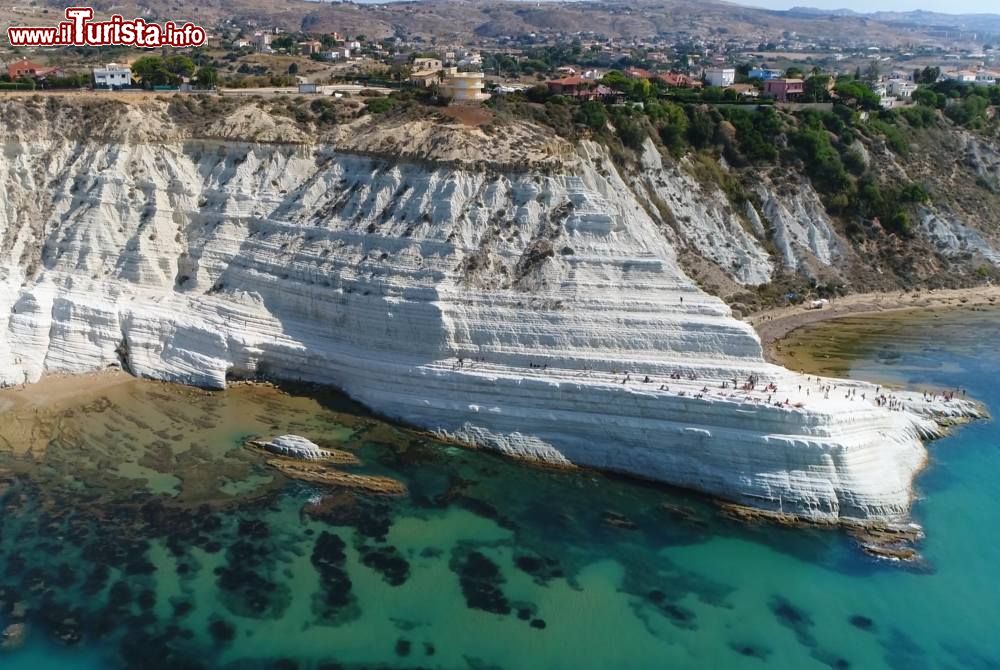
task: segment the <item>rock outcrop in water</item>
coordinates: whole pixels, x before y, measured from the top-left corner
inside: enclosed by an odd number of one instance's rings
[[[303,460],[320,460],[332,457],[330,452],[325,450],[306,438],[295,435],[282,435],[269,440],[253,440],[251,444],[265,450],[278,455]]]
[[[40,106],[33,117],[7,103],[0,124],[5,139],[0,163],[0,380],[9,384],[36,381],[45,371],[84,372],[119,365],[138,375],[221,389],[229,377],[281,377],[333,384],[384,415],[517,457],[600,468],[662,481],[759,507],[823,519],[898,519],[908,514],[912,478],[927,456],[919,438],[936,433],[935,421],[910,410],[891,411],[874,403],[874,386],[809,379],[764,361],[758,337],[720,299],[704,292],[682,271],[671,237],[644,201],[652,188],[665,200],[684,198],[685,182],[651,158],[644,163],[644,186],[625,176],[600,144],[569,145],[530,125],[516,127],[520,143],[535,153],[530,162],[482,165],[412,156],[392,160],[359,154],[360,125],[307,144],[307,137],[255,109],[238,111],[197,134],[172,122],[161,102],[114,106],[98,114],[100,132],[83,133],[76,112]],[[736,281],[765,281],[771,270],[751,236],[732,230],[733,249],[717,261],[737,265]],[[774,202],[762,214],[786,222],[788,254],[799,247],[800,216]],[[707,215],[704,231],[741,225],[738,215],[723,208]],[[465,138],[489,156],[490,138],[470,129]],[[690,232],[688,242],[711,251],[709,238]],[[824,242],[811,251],[821,262],[834,246]],[[699,209],[679,202],[694,229]],[[975,412],[971,404],[953,401],[959,413]],[[752,378],[756,391],[735,390]]]

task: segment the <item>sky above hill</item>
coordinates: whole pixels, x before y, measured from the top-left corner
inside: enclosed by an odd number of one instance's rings
[[[823,9],[849,9],[861,12],[888,11],[903,11],[922,10],[954,14],[967,13],[1000,13],[1000,4],[995,0],[735,0],[740,4],[745,4],[773,9],[788,9],[794,6],[813,7]]]
[[[795,7],[809,7],[828,10],[847,9],[867,13],[881,11],[906,11],[921,10],[954,14],[975,14],[979,13],[1000,14],[1000,2],[996,0],[728,0],[737,4],[761,7],[769,9],[785,10]],[[405,0],[354,0],[363,4],[372,4]],[[340,0],[313,0],[320,2],[335,2]]]

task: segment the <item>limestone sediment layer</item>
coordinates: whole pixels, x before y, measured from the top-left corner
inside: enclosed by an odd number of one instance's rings
[[[674,244],[647,203],[646,186],[622,175],[602,146],[582,142],[544,170],[377,158],[343,151],[336,142],[239,142],[220,129],[217,137],[195,137],[170,127],[168,117],[129,107],[96,138],[42,115],[30,129],[0,119],[0,380],[7,384],[33,383],[47,371],[84,372],[120,365],[137,375],[221,389],[231,377],[275,377],[333,384],[383,415],[517,457],[594,467],[662,481],[755,506],[820,519],[898,520],[907,517],[914,475],[927,458],[920,438],[935,435],[937,415],[976,415],[972,402],[924,402],[919,395],[897,394],[898,410],[876,405],[874,386],[808,378],[764,362],[758,336],[719,299],[700,290],[681,270]],[[728,238],[749,248],[732,256],[737,280],[767,279],[770,269],[750,235],[735,230]],[[678,176],[656,160],[646,160],[642,180],[668,196]],[[728,225],[730,214],[714,212],[707,232]],[[137,132],[133,123],[160,123],[153,137]],[[687,203],[687,225],[698,227],[697,208]],[[734,391],[752,377],[755,391]],[[706,248],[714,237],[703,233],[697,243]]]

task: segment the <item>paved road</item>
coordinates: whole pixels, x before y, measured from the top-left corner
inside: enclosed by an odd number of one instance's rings
[[[298,95],[298,87],[269,87],[267,88],[259,88],[237,89],[233,88],[220,90],[221,94],[227,96],[279,95]],[[321,85],[317,87],[319,94],[330,95],[335,92],[340,92],[355,95],[363,90],[372,90],[387,94],[393,90],[385,87],[344,84],[337,84],[333,85]]]

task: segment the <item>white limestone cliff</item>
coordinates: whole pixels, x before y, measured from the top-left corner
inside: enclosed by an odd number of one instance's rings
[[[37,381],[46,371],[85,372],[119,364],[139,375],[221,389],[229,377],[269,376],[333,384],[381,414],[518,457],[595,467],[667,482],[735,501],[819,519],[899,520],[908,514],[914,475],[927,457],[920,437],[935,434],[934,406],[907,395],[912,410],[891,411],[876,405],[871,385],[809,379],[765,362],[756,332],[684,275],[664,231],[602,148],[594,143],[562,148],[558,168],[517,170],[366,157],[342,151],[335,143],[240,142],[223,127],[208,139],[192,138],[160,118],[154,136],[141,136],[123,119],[109,119],[102,135],[83,137],[44,115],[29,129],[0,115],[0,287],[0,380],[10,385]],[[684,208],[685,181],[650,162],[644,177]],[[754,282],[770,272],[751,241],[729,227]],[[835,252],[834,242],[809,235],[809,247],[820,258]],[[752,375],[759,379],[755,392],[733,391]],[[774,202],[777,215],[794,237],[796,227]],[[974,413],[972,405],[956,401],[946,409]],[[269,140],[282,129],[268,125]]]
[[[980,232],[962,222],[960,218],[950,212],[927,206],[922,206],[919,211],[919,227],[925,235],[943,255],[951,257],[960,257],[964,255],[975,255],[1000,268],[1000,252],[989,243]]]
[[[752,219],[745,224],[720,188],[702,185],[683,169],[686,158],[677,166],[665,165],[659,152],[651,139],[647,139],[641,157],[643,183],[647,197],[653,196],[651,207],[669,209],[671,221],[680,238],[695,248],[702,257],[709,259],[732,276],[738,282],[745,285],[760,285],[771,281],[774,270],[769,254],[747,226],[761,225],[761,229],[754,231],[763,238],[764,231],[759,219]],[[636,192],[642,197],[643,189]]]
[[[966,133],[963,138],[965,142],[965,158],[969,166],[974,169],[977,175],[987,187],[994,191],[1000,192],[1000,146],[989,142]]]
[[[808,181],[801,177],[792,183],[779,185],[769,178],[763,178],[757,186],[757,194],[762,204],[762,214],[774,230],[773,239],[782,257],[784,267],[790,270],[799,270],[812,275],[817,267],[830,266],[845,256],[846,246],[834,229],[819,196]]]

